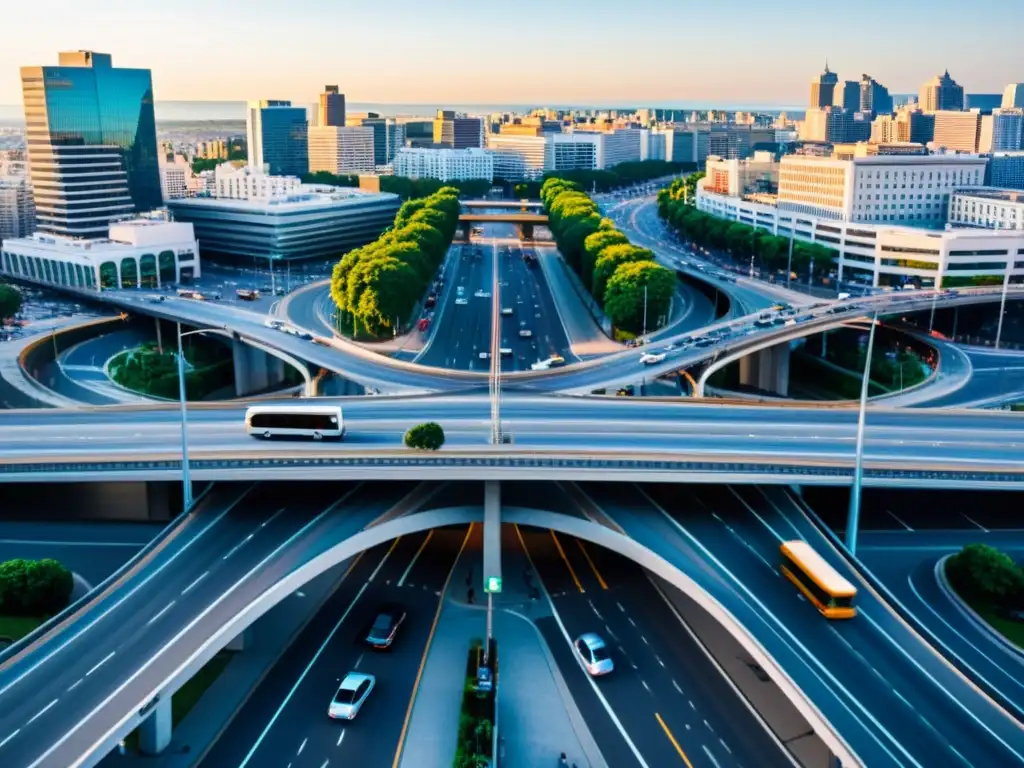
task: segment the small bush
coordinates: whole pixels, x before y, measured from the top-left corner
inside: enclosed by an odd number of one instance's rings
[[[67,605],[73,588],[73,577],[70,571],[60,563],[51,559],[34,560],[14,559],[0,564],[0,613],[15,616],[49,616],[57,613]]]
[[[404,442],[407,447],[415,449],[436,451],[443,446],[445,439],[442,427],[433,421],[412,427],[405,433]]]
[[[972,544],[966,546],[958,553],[949,558],[946,565],[946,572],[950,581],[957,590],[967,595],[1001,606],[1018,606],[1024,598],[1024,572],[1009,556],[990,546],[982,544]]]

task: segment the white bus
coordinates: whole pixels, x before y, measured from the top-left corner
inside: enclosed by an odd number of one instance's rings
[[[330,439],[341,439],[345,431],[341,408],[337,406],[295,405],[263,405],[249,407],[246,412],[245,423],[246,430],[251,436],[269,439],[278,436],[287,436],[310,437],[315,440]]]

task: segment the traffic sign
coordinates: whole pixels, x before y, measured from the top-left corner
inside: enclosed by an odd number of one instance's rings
[[[501,577],[490,576],[486,578],[485,591],[487,593],[500,593],[502,590],[502,581]]]

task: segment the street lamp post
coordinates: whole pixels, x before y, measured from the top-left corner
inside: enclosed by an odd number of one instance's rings
[[[1010,269],[1013,262],[1008,258],[1001,297],[995,344],[995,349],[999,349],[1000,345],[1001,335],[1007,295],[1010,278]]]
[[[845,542],[847,548],[851,555],[855,554],[859,521],[863,464],[863,450],[866,409],[866,403],[869,387],[871,362],[876,328],[878,321],[877,310],[872,316],[861,388],[856,438],[854,476],[851,489]]]
[[[644,288],[643,322],[642,338],[646,344],[647,322],[648,291],[647,284]]]
[[[187,441],[187,401],[185,371],[182,339],[187,336],[209,332],[218,329],[200,329],[182,333],[181,328],[181,323],[177,323],[177,368],[178,372],[181,421],[182,482],[183,486],[183,503],[184,511],[188,512],[192,505],[193,500]]]
[[[791,283],[793,250],[794,250],[795,224],[795,215],[794,218],[790,220],[790,234],[788,248],[787,271],[786,287],[790,288]]]

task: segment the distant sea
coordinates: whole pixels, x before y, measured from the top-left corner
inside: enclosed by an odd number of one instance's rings
[[[793,117],[802,117],[804,107],[774,105],[685,102],[661,102],[649,104],[594,105],[578,104],[403,104],[348,102],[345,109],[350,112],[376,112],[384,116],[412,116],[433,117],[437,109],[441,108],[474,114],[487,114],[497,112],[524,112],[536,108],[610,110],[631,111],[638,108],[689,110],[706,110],[710,109],[731,111],[748,110],[769,113],[785,111]],[[245,119],[245,101],[157,101],[155,105],[156,119],[160,121],[212,121]],[[0,105],[0,124],[23,124],[23,110],[20,104]],[[309,106],[301,102],[292,102],[299,106]]]

